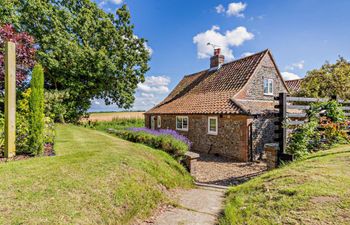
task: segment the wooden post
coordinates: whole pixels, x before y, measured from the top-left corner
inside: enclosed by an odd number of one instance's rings
[[[15,144],[16,134],[16,124],[15,120],[16,116],[16,62],[15,43],[10,42],[6,42],[5,47],[5,157],[8,158],[15,156],[16,148]]]
[[[279,107],[280,107],[279,111],[280,125],[280,129],[281,131],[279,144],[280,146],[279,151],[279,155],[280,155],[286,152],[285,151],[287,144],[287,128],[284,126],[283,121],[284,123],[287,117],[287,93],[280,93],[279,96]]]

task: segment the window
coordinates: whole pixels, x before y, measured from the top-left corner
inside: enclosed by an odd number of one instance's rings
[[[188,131],[188,116],[177,116],[176,119],[176,130]]]
[[[218,133],[218,118],[216,117],[208,117],[208,134],[217,135]]]
[[[157,116],[157,127],[160,128],[161,128],[161,116]]]
[[[264,79],[264,95],[273,95],[273,79]]]

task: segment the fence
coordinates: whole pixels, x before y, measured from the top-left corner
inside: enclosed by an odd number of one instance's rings
[[[308,122],[308,115],[306,111],[311,108],[310,104],[320,102],[327,102],[333,99],[317,98],[291,97],[286,93],[280,93],[278,97],[275,97],[275,100],[278,100],[278,105],[274,105],[278,110],[277,116],[279,120],[275,123],[279,128],[274,132],[279,136],[275,139],[279,144],[279,151],[278,155],[279,161],[289,161],[293,160],[293,156],[286,153],[287,143],[289,133],[293,132],[296,126],[301,125]],[[345,112],[345,116],[350,117],[350,101],[338,100],[336,101],[342,105],[343,112]]]

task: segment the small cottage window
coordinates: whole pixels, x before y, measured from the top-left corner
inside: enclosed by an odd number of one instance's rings
[[[161,116],[157,116],[157,127],[160,128],[161,128]]]
[[[176,130],[188,131],[188,116],[177,116],[176,119]]]
[[[218,133],[218,118],[216,117],[208,117],[208,134],[217,135]]]
[[[264,79],[264,95],[273,95],[273,79]]]

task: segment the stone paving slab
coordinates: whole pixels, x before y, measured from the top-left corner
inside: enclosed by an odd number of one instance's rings
[[[177,194],[179,207],[175,208],[171,208],[160,214],[151,224],[160,225],[195,225],[199,224],[204,225],[212,225],[217,224],[217,219],[223,207],[223,202],[224,198],[225,190],[216,188],[208,187],[199,187],[195,189],[185,190],[180,190]]]

